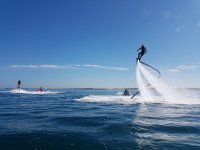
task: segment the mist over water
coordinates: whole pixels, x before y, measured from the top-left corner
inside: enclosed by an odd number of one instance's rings
[[[141,66],[137,65],[136,70],[136,79],[137,83],[140,93],[140,95],[143,101],[148,101],[146,102],[153,100],[153,97],[151,92],[148,88],[147,85],[149,84],[144,82],[144,78],[142,78],[141,69],[140,71],[140,67]]]
[[[154,103],[155,101],[159,102],[161,101],[166,103],[170,103],[189,104],[200,104],[200,97],[199,93],[195,93],[193,90],[187,89],[181,89],[173,88],[168,85],[163,81],[157,77],[156,73],[153,69],[149,67],[144,65],[138,61],[137,64],[136,73],[136,77],[138,85],[138,89],[139,89],[142,100],[147,101],[148,99],[149,103],[152,99]],[[148,84],[152,85],[150,87],[154,89],[158,94],[159,92],[159,97],[156,97],[153,91],[148,87],[147,86]],[[143,79],[142,77],[143,75]]]

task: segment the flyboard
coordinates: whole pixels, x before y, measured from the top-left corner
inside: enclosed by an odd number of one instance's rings
[[[161,76],[161,74],[159,70],[148,64],[141,61],[139,61],[141,60],[137,58],[136,61],[136,63],[140,62],[142,64],[150,68],[158,73],[158,80]],[[136,95],[140,93],[139,89],[131,98],[131,99],[135,97]],[[147,84],[146,87],[152,86],[151,85],[151,84]]]

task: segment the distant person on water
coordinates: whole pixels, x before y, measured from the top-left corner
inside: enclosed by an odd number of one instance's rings
[[[43,89],[41,85],[40,89],[38,89],[39,92],[43,92]]]
[[[147,54],[147,49],[142,45],[137,51],[137,52],[140,51],[138,54],[138,56],[137,60],[139,60],[140,61],[142,57],[146,52]]]
[[[129,96],[130,94],[130,93],[126,88],[123,94],[125,96]]]
[[[20,89],[21,87],[21,81],[19,80],[17,84],[17,88]]]

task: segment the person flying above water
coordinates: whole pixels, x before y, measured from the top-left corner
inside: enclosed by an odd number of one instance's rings
[[[17,88],[20,89],[21,87],[21,81],[19,80],[17,84]]]
[[[140,53],[139,51],[137,60],[139,60],[140,61],[142,57],[146,52],[147,54],[147,49],[142,45],[137,51],[137,53],[140,49]]]

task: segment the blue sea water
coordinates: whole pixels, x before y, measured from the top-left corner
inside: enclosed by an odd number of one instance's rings
[[[155,149],[155,150],[168,149],[200,149],[200,105],[157,103],[137,103],[137,99],[130,100],[130,97],[122,96],[118,94],[123,90],[117,89],[112,90],[100,89],[51,89],[49,93],[45,94],[40,94],[28,92],[19,94],[10,91],[10,89],[0,89],[0,150],[87,150],[112,150]],[[29,91],[35,91],[35,89],[29,89]],[[136,91],[132,89],[132,94]]]

